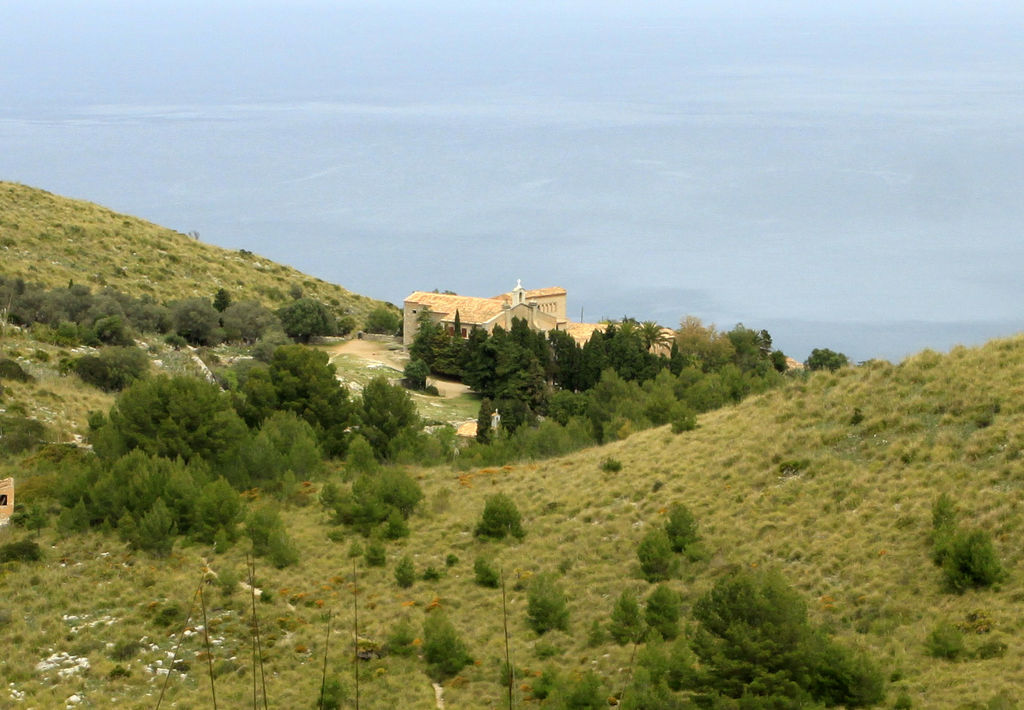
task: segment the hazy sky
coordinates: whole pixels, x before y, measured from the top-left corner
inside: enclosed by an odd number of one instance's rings
[[[439,288],[489,296],[514,285],[567,287],[571,315],[590,319],[631,315],[672,325],[689,312],[727,329],[737,322],[772,331],[777,345],[802,360],[813,346],[833,347],[858,358],[898,358],[924,347],[943,348],[1022,330],[1024,243],[1024,4],[1017,2],[295,2],[43,2],[0,6],[0,176],[130,212],[230,248],[248,248],[371,296],[398,302],[411,290]]]

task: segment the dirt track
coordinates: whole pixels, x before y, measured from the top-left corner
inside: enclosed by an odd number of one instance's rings
[[[363,360],[368,364],[383,364],[400,371],[404,370],[408,360],[408,353],[403,349],[388,349],[394,345],[395,341],[386,341],[371,339],[353,339],[327,347],[326,351],[331,358],[342,354]],[[436,386],[442,397],[453,398],[468,392],[470,388],[460,383],[441,380],[431,377],[427,382]]]

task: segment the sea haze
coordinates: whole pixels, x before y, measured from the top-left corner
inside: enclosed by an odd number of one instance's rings
[[[524,3],[393,2],[95,2],[44,2],[4,10],[0,42],[0,177],[108,205],[230,248],[246,248],[365,294],[398,303],[412,290],[436,288],[489,296],[522,283],[568,288],[570,317],[591,320],[628,315],[674,325],[689,313],[728,329],[738,322],[772,332],[777,346],[802,360],[814,346],[842,350],[855,359],[899,358],[925,347],[940,349],[1018,332],[1024,323],[1024,198],[1024,11],[1014,3],[802,3]]]

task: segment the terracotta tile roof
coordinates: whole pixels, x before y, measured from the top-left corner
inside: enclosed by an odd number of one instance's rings
[[[405,299],[406,303],[415,303],[427,307],[432,312],[442,314],[442,320],[453,320],[456,312],[459,311],[460,321],[465,324],[477,324],[484,323],[500,313],[504,305],[502,300],[418,291],[411,294]]]
[[[608,324],[581,323],[568,322],[565,327],[565,331],[579,343],[584,344],[589,340],[594,331],[599,330],[604,330]]]
[[[567,290],[561,287],[548,287],[544,288],[527,290],[524,293],[527,300],[535,298],[539,298],[548,296],[567,295]],[[494,298],[511,302],[512,296],[512,292],[507,292],[498,295]]]
[[[456,432],[457,436],[468,438],[475,438],[477,434],[478,422],[474,420],[472,421],[468,421],[458,426]]]

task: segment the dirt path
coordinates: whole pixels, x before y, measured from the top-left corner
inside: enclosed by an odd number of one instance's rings
[[[400,371],[404,370],[409,358],[406,349],[392,349],[397,341],[391,340],[361,339],[353,339],[324,348],[331,359],[339,355],[345,355],[363,360],[368,365],[384,365]],[[470,391],[468,387],[460,383],[430,377],[427,384],[435,385],[443,398],[455,398]]]
[[[405,349],[388,349],[396,345],[394,340],[353,339],[324,348],[331,359],[343,354],[355,357],[371,363],[383,364],[401,371],[409,360]]]

